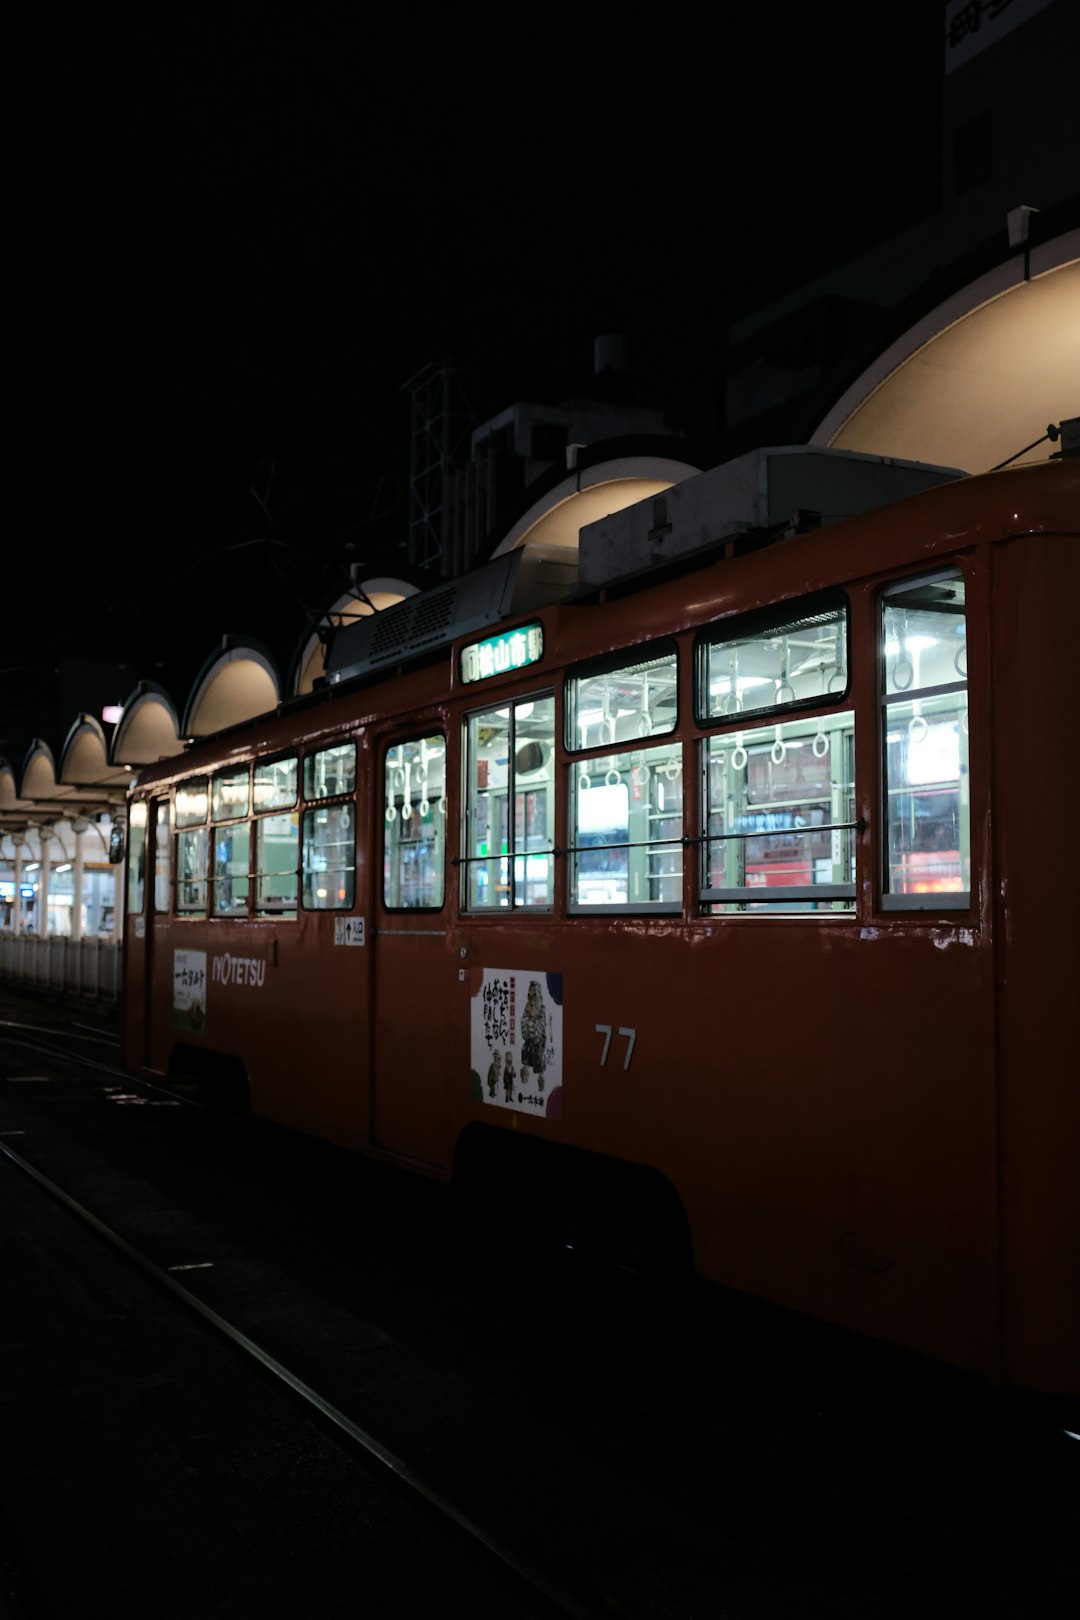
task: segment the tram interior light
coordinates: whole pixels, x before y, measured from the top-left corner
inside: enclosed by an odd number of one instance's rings
[[[774,683],[772,677],[748,677],[738,676],[735,681],[736,693],[740,695],[747,691]],[[728,693],[731,687],[730,678],[725,677],[710,683],[710,694],[716,696]]]
[[[924,635],[911,635],[905,638],[904,647],[908,653],[919,653],[937,644],[938,638]],[[889,640],[885,645],[884,649],[886,656],[893,657],[897,656],[901,650],[901,644],[895,640]]]

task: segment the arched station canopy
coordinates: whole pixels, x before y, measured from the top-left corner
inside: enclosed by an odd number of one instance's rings
[[[19,846],[27,846],[40,860],[46,839],[56,838],[60,849],[70,855],[70,840],[95,823],[108,825],[125,802],[129,772],[111,761],[106,736],[100,724],[90,714],[80,714],[70,729],[62,750],[59,769],[50,746],[42,738],[33,739],[17,777],[9,761],[0,760],[0,858],[13,859]]]
[[[194,684],[185,709],[182,724],[182,734],[185,739],[205,736],[274,710],[281,699],[281,686],[276,666],[270,654],[258,644],[228,635],[223,638],[220,649],[208,658]]]
[[[338,598],[324,614],[325,623],[334,628],[339,628],[353,620],[383,611],[417,592],[418,587],[413,583],[393,577],[378,577],[360,581],[352,591]],[[296,695],[312,691],[315,681],[323,677],[326,663],[327,643],[321,634],[314,632],[303,643],[295,664],[295,676],[290,690]]]
[[[683,480],[696,476],[703,469],[686,461],[654,455],[627,455],[574,471],[530,507],[497,546],[492,556],[500,556],[529,543],[577,549],[582,527],[667,490]]]
[[[62,750],[58,782],[74,791],[104,788],[125,790],[128,774],[122,766],[113,762],[108,742],[101,724],[89,713],[79,715],[69,732]]]
[[[40,825],[79,815],[96,817],[123,803],[126,793],[127,773],[109,761],[105,736],[100,724],[89,715],[81,714],[71,728],[62,751],[59,771],[51,747],[39,737],[30,744],[20,773],[17,798],[4,812],[5,822]]]
[[[1026,253],[1017,253],[928,313],[874,361],[831,408],[809,441],[819,446],[958,467],[972,474],[990,470],[1041,439],[1049,426],[1080,415],[1080,231],[1073,231]],[[1044,459],[1053,446],[1044,443],[1032,455]]]
[[[121,715],[114,732],[112,743],[112,759],[128,771],[139,765],[155,762],[178,752],[181,746],[179,722],[175,708],[166,690],[155,683],[140,682],[122,706]]]
[[[16,771],[6,758],[0,758],[0,848],[4,834],[21,832],[30,822],[33,805],[32,801],[23,799],[19,792]]]

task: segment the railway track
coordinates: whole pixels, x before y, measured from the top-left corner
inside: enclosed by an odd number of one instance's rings
[[[397,1451],[359,1423],[337,1403],[360,1400],[354,1389],[335,1398],[315,1386],[333,1314],[323,1301],[306,1299],[301,1288],[283,1305],[277,1298],[270,1313],[279,1344],[303,1339],[313,1374],[305,1377],[259,1339],[253,1267],[236,1263],[235,1242],[215,1224],[163,1211],[162,1200],[120,1177],[106,1188],[100,1183],[101,1143],[89,1160],[52,1135],[46,1145],[38,1130],[0,1131],[0,1155],[36,1189],[89,1231],[154,1288],[248,1362],[260,1380],[270,1381],[340,1448],[384,1480],[393,1493],[417,1499],[429,1517],[440,1519],[519,1592],[501,1596],[499,1614],[595,1616],[628,1612],[602,1595],[580,1596],[489,1524],[473,1517],[454,1499],[476,1485],[461,1461],[459,1448],[497,1426],[487,1402],[481,1403],[453,1369],[425,1366],[415,1352],[368,1328],[365,1334],[376,1356],[396,1363],[387,1381],[406,1397],[395,1414],[383,1410],[383,1421],[404,1437]],[[239,1140],[269,1139],[287,1155],[304,1154],[304,1146],[254,1125],[218,1121],[184,1095],[128,1076],[111,1062],[85,1056],[63,1029],[53,1030],[8,1021],[0,1033],[10,1047],[40,1059],[37,1072],[8,1073],[7,1084],[22,1098],[32,1092],[36,1103],[71,1093],[73,1069],[91,1076],[91,1095],[75,1098],[83,1129],[94,1112],[107,1121],[157,1108],[188,1109],[202,1131],[226,1133],[231,1153]],[[538,1457],[545,1433],[521,1413],[516,1422],[513,1465],[505,1457],[492,1475],[504,1479],[499,1494],[515,1490],[524,1506],[520,1519],[526,1527],[537,1518],[537,1506],[528,1500],[552,1465]],[[402,1452],[431,1452],[431,1421],[446,1431],[437,1448],[441,1486],[424,1477]],[[27,1135],[47,1159],[62,1159],[64,1185],[26,1157]],[[328,1367],[323,1359],[320,1370],[328,1384],[356,1383],[356,1365]],[[66,1189],[79,1183],[96,1187],[95,1208]],[[107,1220],[97,1213],[103,1198],[114,1207]],[[143,1230],[139,1243],[117,1229],[123,1223],[126,1232]],[[371,1375],[360,1368],[360,1385],[371,1386]],[[321,1327],[311,1325],[320,1308],[325,1316]],[[199,1257],[169,1261],[169,1252]],[[352,1323],[354,1333],[365,1335],[364,1324]]]
[[[210,1263],[179,1264],[165,1271],[28,1162],[5,1141],[0,1141],[0,1151],[30,1182],[106,1244],[111,1252],[134,1268],[151,1285],[237,1354],[261,1378],[268,1378],[297,1406],[304,1418],[324,1433],[349,1457],[380,1476],[389,1476],[389,1486],[412,1507],[418,1502],[461,1536],[472,1552],[478,1551],[499,1567],[496,1574],[509,1579],[488,1581],[508,1613],[542,1617],[568,1616],[575,1620],[596,1620],[597,1612],[558,1588],[549,1576],[499,1541],[492,1532],[472,1520],[449,1499],[421,1478],[402,1457],[395,1454],[234,1324],[203,1301],[173,1274],[201,1270]],[[446,1560],[445,1547],[437,1555]]]
[[[1014,1424],[984,1391],[886,1352],[878,1359],[845,1340],[712,1294],[667,1295],[583,1266],[541,1264],[514,1243],[501,1215],[482,1232],[457,1227],[445,1193],[261,1128],[219,1119],[121,1071],[105,1046],[9,1022],[0,1028],[0,1139],[8,1198],[50,1205],[50,1222],[81,1223],[83,1242],[109,1251],[165,1317],[186,1318],[185,1332],[216,1340],[215,1355],[251,1367],[245,1376],[319,1440],[288,1443],[330,1449],[399,1503],[410,1496],[427,1535],[438,1522],[449,1582],[476,1586],[473,1613],[618,1617],[906,1615],[929,1572],[944,1591],[993,1593],[997,1615],[1064,1614],[1065,1585],[1077,1575],[1067,1486],[1080,1451],[1046,1415]],[[340,1475],[331,1467],[325,1509],[341,1497]],[[403,1606],[388,1614],[453,1612]]]

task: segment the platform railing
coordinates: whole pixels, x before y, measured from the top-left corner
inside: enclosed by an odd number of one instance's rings
[[[74,941],[64,936],[37,936],[0,930],[0,978],[38,988],[105,1001],[114,1001],[118,998],[120,981],[120,947],[116,941],[95,938]]]

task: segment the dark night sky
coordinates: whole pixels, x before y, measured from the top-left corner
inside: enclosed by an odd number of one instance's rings
[[[27,109],[18,194],[20,409],[11,462],[22,518],[5,551],[5,598],[21,602],[0,665],[54,661],[65,653],[133,657],[142,676],[169,679],[149,666],[174,639],[201,659],[225,630],[257,636],[307,595],[318,571],[378,560],[406,537],[407,380],[428,362],[453,359],[479,421],[518,397],[558,402],[589,374],[594,334],[625,332],[649,398],[692,432],[709,430],[713,365],[725,325],[936,205],[943,5],[729,11],[719,33],[694,34],[688,17],[658,32],[619,20],[615,43],[560,14],[503,14],[442,24],[436,36],[416,14],[380,35],[334,11],[210,8],[210,18],[178,11],[79,38],[35,23],[20,76]],[[269,519],[253,497],[273,464]],[[160,632],[165,581],[175,636]]]

